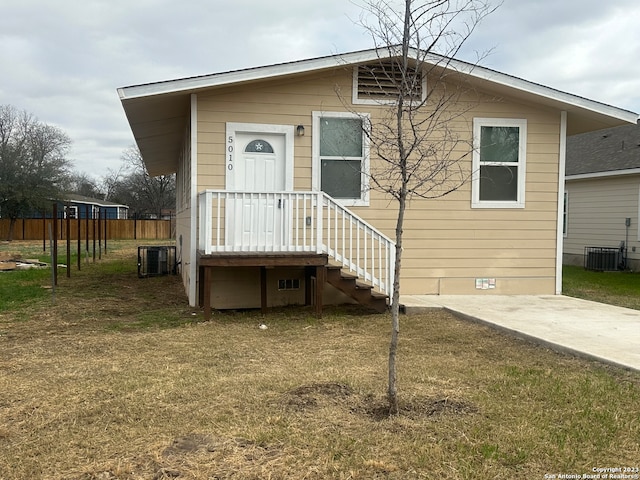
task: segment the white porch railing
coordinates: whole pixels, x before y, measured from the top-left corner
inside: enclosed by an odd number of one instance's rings
[[[395,252],[395,242],[323,192],[246,192],[219,190],[207,190],[199,194],[199,249],[205,254],[220,252],[303,252],[325,253],[344,269],[356,275],[382,293],[391,295],[393,280]]]

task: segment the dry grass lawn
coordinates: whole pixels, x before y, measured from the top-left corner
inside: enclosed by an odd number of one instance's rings
[[[201,313],[189,310],[177,277],[137,279],[132,246],[125,243],[101,262],[61,279],[54,306],[48,295],[0,314],[0,479],[56,479],[99,480],[126,479],[543,479],[545,474],[589,474],[593,467],[640,467],[640,374],[558,354],[440,312],[402,317],[399,362],[401,415],[389,419],[383,412],[389,325],[386,315],[369,315],[354,309],[332,309],[318,320],[305,308],[282,309],[264,317],[268,330],[256,328],[263,318],[256,312],[217,313],[212,321],[203,323]]]

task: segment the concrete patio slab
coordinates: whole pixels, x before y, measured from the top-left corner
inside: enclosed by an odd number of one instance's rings
[[[436,308],[443,308],[457,315],[492,326],[516,335],[538,342],[556,350],[564,351],[635,370],[640,371],[640,311],[563,296],[500,296],[496,295],[458,296],[405,295],[400,297],[400,302],[405,308],[405,312],[409,314]]]

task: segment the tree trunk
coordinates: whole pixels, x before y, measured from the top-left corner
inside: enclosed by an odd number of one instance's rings
[[[9,229],[8,230],[7,241],[13,241],[14,228],[17,220],[18,219],[14,217],[10,217]]]
[[[399,334],[399,311],[400,281],[402,249],[403,226],[406,203],[406,199],[401,195],[399,200],[397,224],[396,225],[396,252],[394,270],[394,278],[391,309],[392,323],[391,339],[389,350],[389,373],[388,396],[389,415],[397,415],[399,412],[399,407],[397,391],[397,375],[396,362]]]

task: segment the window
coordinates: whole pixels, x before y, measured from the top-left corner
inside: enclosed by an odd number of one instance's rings
[[[360,116],[350,113],[335,113],[313,112],[313,187],[318,190],[322,190],[345,205],[368,205],[368,141],[363,129],[368,121],[368,116]]]
[[[279,280],[278,281],[278,290],[299,290],[300,288],[300,280],[298,279],[281,279]]]
[[[526,142],[526,120],[514,119],[474,119],[473,181],[472,186],[472,206],[479,208],[524,208],[525,202]]]
[[[245,151],[247,153],[266,153],[273,154],[274,152],[273,148],[270,143],[264,140],[253,140],[246,146]]]
[[[78,217],[78,207],[76,206],[64,206],[64,218],[75,219],[79,218]]]

